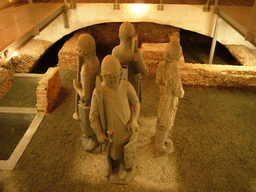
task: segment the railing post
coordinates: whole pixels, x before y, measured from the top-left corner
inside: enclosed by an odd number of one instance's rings
[[[203,7],[203,11],[206,12],[208,12],[210,9],[210,2],[209,4],[210,0],[207,0],[207,4]]]
[[[158,5],[157,10],[162,11],[164,10],[164,5],[162,4],[162,0],[160,0],[160,4]]]
[[[252,11],[250,17],[248,24],[247,29],[245,36],[245,40],[252,41],[256,41],[255,38],[255,34],[252,33],[252,27],[256,25],[256,0],[255,1],[254,6]]]
[[[216,21],[214,33],[212,41],[211,49],[210,51],[209,64],[212,64],[213,60],[213,58],[215,50],[217,38],[219,27],[219,16],[217,16]]]
[[[73,1],[75,0],[71,0],[71,6],[70,4],[71,9],[75,9],[76,7],[76,3]]]
[[[34,5],[32,0],[28,0],[31,13],[32,13],[32,18],[35,26],[32,32],[30,33],[34,36],[39,35],[39,29],[35,13],[35,10]]]
[[[63,7],[63,15],[62,13],[64,21],[64,26],[65,28],[69,28],[69,23],[67,13],[68,8],[65,4]]]
[[[117,3],[117,0],[115,0],[114,9],[115,10],[120,10],[120,4]]]

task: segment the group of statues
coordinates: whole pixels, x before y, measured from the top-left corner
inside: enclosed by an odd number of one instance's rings
[[[96,45],[92,36],[88,34],[84,34],[80,35],[77,41],[77,49],[79,60],[77,75],[77,79],[74,79],[73,84],[76,91],[76,97],[74,119],[79,119],[82,131],[82,144],[85,151],[92,151],[97,148],[106,151],[107,165],[103,175],[109,179],[111,183],[122,184],[126,184],[135,176],[136,170],[135,161],[138,132],[139,127],[138,122],[140,111],[141,89],[141,79],[140,74],[144,75],[148,73],[148,69],[143,59],[141,52],[138,48],[138,37],[135,33],[134,26],[129,22],[124,22],[119,29],[120,44],[113,49],[111,55],[107,55],[102,61],[101,66],[96,55]],[[184,94],[179,73],[178,63],[183,51],[182,50],[178,40],[171,40],[166,49],[166,54],[164,62],[159,64],[156,76],[156,81],[160,89],[160,95],[155,140],[155,153],[157,156],[162,155],[167,155],[173,152],[173,145],[169,136],[169,132],[173,125],[174,119],[178,104],[178,98],[182,98]]]

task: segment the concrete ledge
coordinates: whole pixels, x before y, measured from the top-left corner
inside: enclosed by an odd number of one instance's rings
[[[36,109],[30,108],[6,108],[0,107],[0,113],[35,113],[36,115],[22,138],[16,147],[8,160],[0,160],[0,169],[5,170],[13,170],[24,152],[26,148],[33,136],[40,124],[44,117],[45,113],[37,113]]]

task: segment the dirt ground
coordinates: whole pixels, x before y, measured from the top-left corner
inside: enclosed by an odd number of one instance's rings
[[[204,88],[185,87],[185,97],[180,100],[176,118],[171,134],[174,144],[175,152],[168,156],[162,157],[155,157],[154,152],[153,138],[155,131],[158,96],[158,88],[155,82],[155,76],[149,76],[143,77],[142,86],[142,94],[141,113],[139,121],[140,125],[137,154],[136,158],[137,170],[135,178],[127,185],[113,185],[101,175],[106,162],[104,154],[93,154],[83,151],[81,143],[81,130],[78,122],[73,119],[75,93],[72,86],[72,81],[76,75],[76,71],[60,69],[62,88],[58,101],[52,113],[46,115],[13,172],[0,170],[0,191],[104,191],[203,191],[256,191],[256,137],[255,133],[256,121],[256,90]],[[15,102],[19,102],[19,94],[16,97],[10,105],[15,105]]]

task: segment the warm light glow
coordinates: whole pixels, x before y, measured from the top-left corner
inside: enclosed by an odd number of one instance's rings
[[[133,4],[132,7],[133,12],[137,14],[141,14],[145,12],[146,10],[146,5],[142,4]]]
[[[14,51],[10,57],[13,58],[11,57],[18,56],[19,55],[17,51]]]

